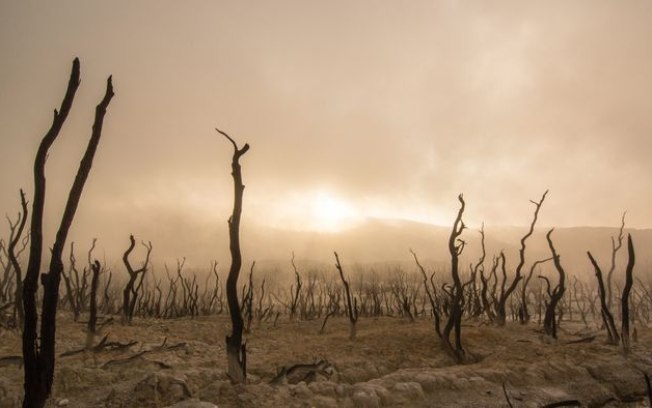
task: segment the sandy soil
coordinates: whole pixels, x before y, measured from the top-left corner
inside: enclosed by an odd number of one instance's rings
[[[503,328],[490,327],[478,322],[466,322],[463,331],[465,347],[479,362],[455,367],[440,347],[430,321],[423,319],[413,323],[397,318],[361,319],[358,323],[358,337],[354,341],[348,340],[348,321],[342,317],[329,321],[324,334],[318,334],[322,321],[289,322],[281,317],[274,328],[272,323],[255,323],[247,336],[249,383],[245,386],[231,386],[225,371],[226,362],[224,339],[230,328],[227,315],[177,320],[137,320],[126,328],[116,323],[105,328],[109,341],[124,343],[136,341],[134,345],[118,350],[79,353],[58,359],[53,394],[48,406],[91,407],[262,407],[507,407],[503,385],[514,407],[537,407],[563,400],[578,400],[586,407],[648,406],[643,371],[652,374],[652,329],[638,327],[638,338],[629,356],[624,357],[619,349],[604,344],[604,334],[581,329],[579,324],[563,323],[559,341],[552,343],[545,340],[534,325],[509,324]],[[281,367],[299,363],[311,363],[324,358],[333,365],[331,375],[318,376],[314,381],[273,385],[269,383]],[[0,364],[0,407],[18,407],[22,398],[22,368],[15,364]],[[57,353],[79,349],[85,342],[84,326],[63,315],[58,320]],[[20,338],[16,332],[0,332],[0,357],[20,355]],[[594,342],[574,344],[567,343],[590,334],[598,334]],[[145,350],[151,351],[127,360]]]

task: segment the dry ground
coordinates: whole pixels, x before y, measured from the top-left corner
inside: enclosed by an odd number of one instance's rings
[[[489,327],[478,322],[466,322],[463,332],[465,347],[479,362],[455,367],[440,347],[430,322],[422,319],[413,324],[398,318],[361,319],[358,324],[358,338],[354,341],[348,340],[348,321],[343,318],[329,320],[325,334],[318,334],[322,321],[292,322],[280,318],[275,328],[271,323],[254,324],[248,338],[248,357],[249,385],[232,387],[226,376],[224,338],[230,328],[228,316],[211,316],[190,320],[137,320],[130,326],[124,327],[116,323],[105,328],[109,341],[138,343],[123,350],[80,353],[66,357],[58,357],[53,395],[49,406],[90,407],[166,407],[183,400],[187,406],[210,407],[195,401],[206,401],[221,407],[364,407],[388,406],[407,407],[508,407],[501,385],[504,384],[514,407],[537,407],[560,400],[577,399],[586,407],[647,406],[643,371],[652,374],[652,329],[638,327],[638,340],[627,358],[616,347],[604,345],[604,332],[595,333],[565,321],[559,341],[552,343],[544,340],[534,324],[527,326],[511,324],[504,328]],[[280,366],[317,361],[326,358],[336,369],[329,379],[321,377],[309,383],[269,385]],[[19,407],[22,394],[22,369],[14,364],[0,364],[0,407]],[[82,324],[74,323],[64,314],[58,320],[57,349],[60,353],[80,348],[86,339]],[[0,335],[0,357],[20,354],[20,339],[18,333],[2,331]],[[129,360],[124,359],[161,345],[167,337],[166,346],[179,345],[173,349],[155,350]],[[566,344],[588,334],[598,334],[592,343]]]

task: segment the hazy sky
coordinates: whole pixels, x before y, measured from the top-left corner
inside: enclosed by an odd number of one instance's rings
[[[113,73],[115,92],[105,122],[104,133],[73,230],[82,239],[125,240],[131,231],[155,242],[167,235],[184,240],[225,229],[233,195],[230,174],[231,146],[213,130],[217,126],[252,148],[244,157],[245,223],[333,230],[367,216],[414,219],[448,226],[457,210],[456,194],[463,192],[467,200],[467,222],[476,228],[483,220],[490,225],[527,225],[534,200],[548,187],[550,191],[540,222],[549,226],[618,225],[621,212],[627,209],[629,226],[652,228],[652,2],[646,1],[323,1],[34,1],[0,0],[0,213],[16,214],[20,186],[32,197],[31,170],[36,149],[62,99],[74,55],[82,60],[82,82],[69,119],[50,154],[47,167],[49,224],[58,224],[59,214],[90,132],[94,108],[103,95],[106,77]]]

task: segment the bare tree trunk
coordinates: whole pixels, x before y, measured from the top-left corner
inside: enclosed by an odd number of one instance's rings
[[[601,306],[601,313],[608,335],[608,340],[609,344],[617,345],[620,340],[615,324],[613,316],[610,312],[606,297],[606,293],[601,270],[597,262],[592,255],[590,251],[586,252],[594,268],[598,284],[598,290]]]
[[[99,283],[100,265],[99,261],[95,260],[91,266],[92,270],[90,299],[89,312],[89,319],[87,329],[86,349],[91,348],[93,344],[97,330],[96,331],[97,315],[97,292]]]
[[[453,285],[450,295],[450,311],[447,322],[442,333],[441,341],[446,351],[454,358],[457,363],[462,363],[465,359],[465,351],[462,345],[461,336],[461,322],[463,314],[463,287],[459,273],[459,258],[465,246],[465,242],[458,238],[466,227],[462,220],[462,216],[465,208],[465,203],[462,194],[457,197],[460,202],[460,207],[449,238],[449,250],[451,257],[451,273],[453,281]],[[451,332],[454,332],[454,345],[451,339]]]
[[[291,286],[291,290],[290,297],[291,295],[290,303],[289,308],[290,306],[290,320],[295,320],[296,316],[297,308],[301,293],[302,285],[302,281],[295,263],[295,255],[293,250],[292,254],[291,263],[293,270],[295,274],[296,286],[293,293]]]
[[[560,262],[560,257],[557,253],[552,242],[551,235],[554,229],[551,229],[546,236],[552,256],[555,267],[559,275],[559,280],[557,286],[551,291],[549,280],[545,279],[548,284],[548,293],[550,297],[550,302],[547,304],[544,319],[544,327],[545,333],[555,339],[557,338],[557,321],[555,317],[555,312],[558,304],[565,292],[565,272]]]
[[[410,248],[411,255],[412,254],[416,264],[422,274],[423,279],[423,283],[426,294],[430,302],[434,328],[439,338],[443,337],[442,336],[441,327],[441,318],[439,309],[436,298],[436,287],[428,281],[428,277],[426,273],[424,268],[419,261],[416,253]],[[484,241],[484,234],[483,239]]]
[[[142,267],[136,270],[134,270],[129,260],[129,256],[135,247],[135,240],[133,235],[129,235],[130,245],[123,255],[123,263],[129,275],[129,280],[123,290],[123,305],[122,309],[123,315],[122,320],[124,324],[130,324],[133,318],[136,303],[139,291],[149,264],[152,247],[151,241],[148,244],[142,243],[147,250],[145,260]],[[138,287],[135,286],[139,275],[141,276],[140,283]]]
[[[21,214],[17,230],[16,231],[8,246],[7,255],[14,269],[16,280],[14,307],[18,327],[23,328],[24,324],[23,291],[22,274],[22,269],[17,259],[17,256],[15,250],[16,246],[19,241],[25,226],[28,212],[27,202],[23,191],[21,188],[20,192],[22,213]]]
[[[630,321],[629,310],[629,300],[630,294],[633,284],[633,270],[635,263],[635,255],[633,243],[631,236],[631,234],[628,234],[628,262],[626,270],[626,280],[621,299],[622,305],[621,309],[622,311],[622,327],[621,331],[623,350],[625,354],[628,354],[630,349],[630,338],[629,325]]]
[[[521,272],[525,262],[526,241],[533,233],[540,209],[548,192],[546,189],[539,202],[537,202],[530,200],[536,207],[534,213],[533,219],[530,225],[528,232],[522,237],[520,242],[521,246],[519,250],[519,263],[516,268],[514,279],[506,291],[501,288],[500,298],[499,297],[496,309],[496,315],[497,325],[504,326],[506,318],[506,303],[522,278]],[[501,252],[503,276],[503,287],[506,281],[505,270],[505,258],[503,253]]]
[[[529,313],[528,306],[528,297],[527,288],[535,270],[538,265],[546,262],[552,260],[552,258],[548,258],[536,261],[532,264],[529,272],[523,283],[521,290],[521,302],[519,312],[519,317],[521,324],[527,324],[530,320],[531,317]]]
[[[241,342],[244,326],[243,318],[240,310],[237,291],[237,283],[242,263],[240,244],[240,234],[239,230],[242,210],[242,205],[244,188],[239,160],[250,149],[247,143],[240,149],[232,138],[217,128],[216,130],[231,142],[234,148],[232,160],[232,176],[234,180],[234,205],[232,215],[228,220],[231,258],[231,264],[226,284],[226,291],[232,325],[232,334],[226,337],[228,375],[233,383],[246,383],[246,343]]]
[[[612,282],[613,273],[614,273],[616,265],[616,256],[618,252],[621,248],[623,243],[624,235],[623,235],[625,224],[625,220],[626,212],[624,212],[621,219],[621,224],[618,235],[616,240],[612,235],[611,240],[612,247],[611,256],[611,261],[610,268],[607,273],[607,282],[606,295],[607,305],[610,310],[611,308],[613,299]]]
[[[40,335],[40,342],[36,329],[38,318],[36,304],[37,283],[41,264],[43,211],[45,199],[45,163],[49,149],[55,140],[69,112],[80,81],[80,69],[79,60],[75,58],[66,94],[62,103],[60,112],[55,111],[52,126],[41,142],[35,159],[34,170],[35,189],[32,215],[30,256],[24,286],[25,327],[23,334],[23,350],[25,378],[23,408],[42,408],[50,394],[54,375],[56,316],[60,278],[63,269],[62,254],[67,236],[75,214],[101,136],[103,121],[107,108],[113,96],[111,77],[107,80],[106,94],[97,107],[91,137],[72,185],[52,250],[49,272],[40,275],[44,289]]]
[[[484,229],[484,221],[480,230],[481,240],[481,254],[477,263],[472,267],[470,280],[471,284],[471,291],[469,308],[471,317],[479,317],[482,315],[484,308],[484,304],[482,300],[477,286],[478,272],[480,272],[480,280],[484,270],[484,262],[486,258],[485,236]]]
[[[350,322],[350,330],[349,339],[354,340],[356,336],[357,332],[356,326],[358,318],[358,314],[357,301],[354,296],[352,300],[352,297],[349,282],[345,279],[342,267],[337,252],[334,253],[336,260],[336,267],[338,271],[344,286],[346,298],[346,306]]]
[[[243,300],[244,306],[244,310],[246,318],[245,333],[250,333],[251,324],[253,319],[254,309],[253,304],[254,296],[254,292],[253,273],[256,262],[253,261],[250,269],[249,278],[249,284],[247,290],[246,296]]]

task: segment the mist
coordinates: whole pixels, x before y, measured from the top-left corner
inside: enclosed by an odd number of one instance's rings
[[[155,5],[120,1],[104,4],[63,1],[55,5],[26,1],[0,4],[0,88],[1,187],[0,212],[13,216],[18,210],[18,188],[32,194],[31,167],[38,142],[48,128],[52,110],[60,101],[72,57],[79,56],[82,62],[82,84],[71,115],[47,162],[46,239],[53,240],[55,225],[90,129],[93,109],[101,95],[104,78],[112,73],[117,93],[107,115],[103,139],[70,238],[82,244],[95,237],[108,258],[119,258],[131,233],[155,245],[154,255],[160,259],[195,256],[199,264],[225,256],[232,192],[229,164],[230,146],[213,130],[216,126],[253,147],[243,162],[245,184],[244,241],[265,231],[308,231],[331,234],[355,228],[375,219],[400,220],[449,227],[456,212],[456,195],[463,192],[469,203],[466,221],[471,228],[528,225],[531,208],[528,201],[551,189],[539,222],[545,227],[617,226],[625,209],[629,228],[651,228],[652,191],[645,176],[652,173],[649,157],[652,51],[652,5],[641,0],[624,4],[602,1],[528,3],[506,1],[494,6],[453,2],[302,2],[248,3],[193,2],[192,6],[163,0]],[[288,247],[262,242],[250,250],[264,257],[287,258]],[[322,197],[341,210],[324,214],[314,197]],[[415,243],[399,242],[401,251]]]

